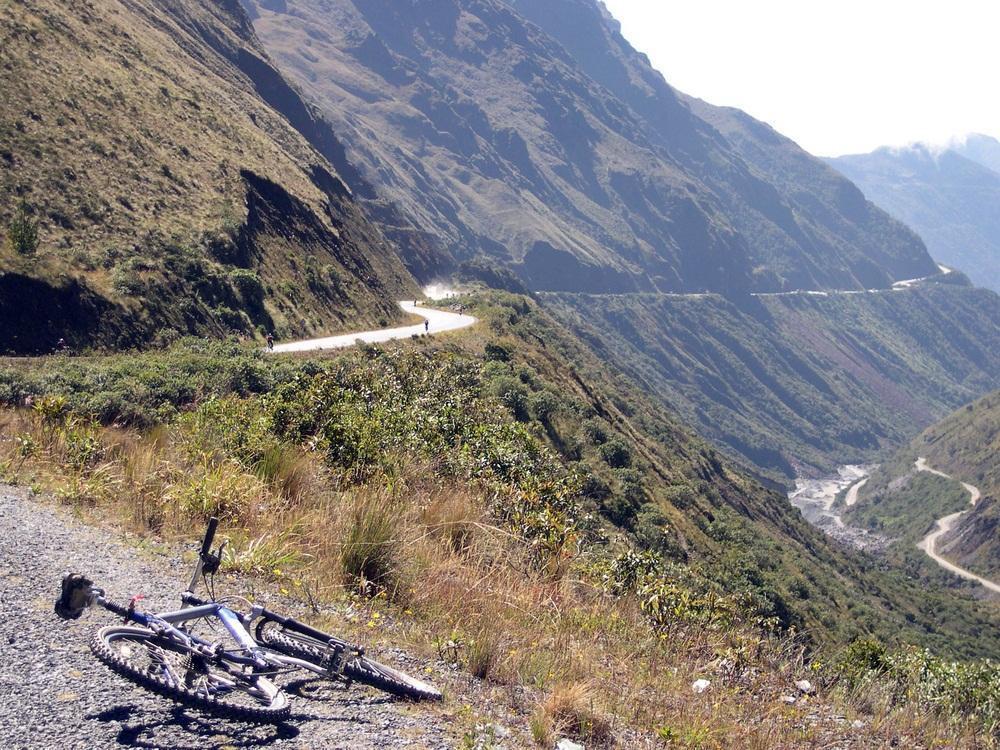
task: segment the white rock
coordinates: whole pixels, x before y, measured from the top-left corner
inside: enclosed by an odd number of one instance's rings
[[[801,693],[809,694],[813,693],[815,689],[811,682],[808,680],[803,679],[795,682],[795,686]]]
[[[692,683],[692,689],[695,693],[700,694],[709,688],[711,684],[709,680],[705,679],[698,679]]]
[[[782,696],[781,701],[787,704],[792,705],[796,703],[796,697],[790,695]]]
[[[567,738],[561,738],[556,745],[556,750],[585,750],[584,745],[575,742]]]
[[[852,728],[856,730],[863,729],[865,726],[865,722],[861,720],[857,719],[852,722]]]

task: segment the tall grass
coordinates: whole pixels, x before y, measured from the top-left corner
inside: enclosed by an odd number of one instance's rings
[[[369,593],[378,590],[385,590],[397,593],[402,580],[400,569],[402,553],[400,535],[403,519],[400,514],[401,509],[387,492],[355,493],[353,505],[348,511],[346,521],[342,527],[340,563],[345,582],[362,592]]]

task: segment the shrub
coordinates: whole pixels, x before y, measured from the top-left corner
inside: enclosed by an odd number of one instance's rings
[[[232,309],[226,306],[220,306],[215,311],[220,321],[229,329],[240,331],[248,331],[252,330],[252,324],[245,312]]]
[[[213,515],[236,522],[261,509],[265,494],[258,480],[245,472],[234,461],[223,461],[216,464],[207,462],[193,471],[186,480],[176,487],[171,493],[173,498],[186,515],[206,520]]]
[[[684,559],[684,553],[673,534],[668,520],[661,510],[653,505],[646,505],[636,515],[634,532],[638,543],[644,548],[674,559]]]
[[[542,391],[533,395],[530,399],[530,408],[535,418],[546,425],[550,425],[552,417],[556,414],[560,406],[559,398],[550,391]]]
[[[487,343],[484,348],[484,357],[486,361],[490,361],[509,362],[512,357],[512,352],[510,348],[498,343]]]
[[[258,309],[263,305],[265,294],[264,286],[258,274],[250,270],[237,268],[229,272],[229,281],[238,292],[246,306],[251,309]]]
[[[608,440],[608,434],[606,429],[604,423],[596,419],[590,419],[583,423],[584,434],[592,445],[601,445]]]
[[[518,421],[525,422],[529,420],[527,389],[520,381],[512,376],[506,375],[494,380],[492,384],[492,392],[510,411]]]
[[[124,296],[137,296],[142,290],[142,280],[140,276],[129,263],[116,268],[112,276],[112,286],[115,292]]]
[[[852,688],[864,678],[876,674],[884,674],[889,668],[890,662],[887,648],[881,643],[871,638],[862,638],[851,643],[836,662],[835,669],[838,674]]]
[[[103,447],[100,440],[97,427],[89,423],[67,424],[64,435],[67,463],[75,470],[82,471],[96,463],[103,454]]]
[[[601,445],[599,451],[602,458],[607,464],[613,468],[625,468],[630,466],[632,462],[632,457],[630,449],[621,439],[616,437]]]
[[[10,223],[7,232],[7,241],[13,251],[20,255],[31,256],[36,253],[39,245],[39,239],[38,224],[30,218],[26,202],[22,201]]]

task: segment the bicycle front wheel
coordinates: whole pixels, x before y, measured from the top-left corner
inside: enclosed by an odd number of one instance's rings
[[[287,697],[267,678],[247,672],[244,666],[227,660],[223,655],[208,658],[192,652],[185,644],[166,635],[161,635],[142,627],[110,626],[99,629],[91,643],[92,652],[109,668],[142,687],[169,699],[224,718],[261,723],[276,723],[285,720],[290,713]]]

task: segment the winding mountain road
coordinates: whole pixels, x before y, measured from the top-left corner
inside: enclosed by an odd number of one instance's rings
[[[1000,585],[956,565],[947,560],[937,553],[936,549],[937,541],[953,529],[961,517],[971,511],[965,510],[945,516],[937,521],[933,530],[929,533],[918,543],[918,547],[922,550],[941,567],[958,576],[968,580],[976,581],[988,589],[996,593],[1000,593]],[[951,480],[955,479],[952,476],[930,467],[925,457],[918,457],[914,464],[917,471],[927,472]],[[981,498],[981,492],[977,487],[964,482],[960,482],[965,490],[970,493],[970,508],[974,508]]]
[[[328,337],[304,340],[274,345],[272,353],[283,353],[313,351],[329,349],[345,348],[356,345],[360,341],[366,343],[376,343],[409,338],[416,335],[433,334],[461,329],[474,325],[478,319],[468,314],[449,312],[415,304],[415,301],[400,301],[399,305],[404,311],[424,318],[427,322],[409,326],[371,330]]]

